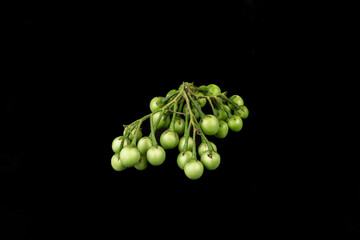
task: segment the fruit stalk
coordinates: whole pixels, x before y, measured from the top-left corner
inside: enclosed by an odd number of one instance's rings
[[[185,136],[184,151],[187,151],[188,149],[188,145],[190,134],[191,127],[189,119],[189,115],[186,115],[185,120],[186,124],[185,126],[187,131],[185,132]]]
[[[195,107],[198,112],[199,112],[200,118],[206,117],[205,116],[205,115],[201,109],[201,108],[197,103],[191,96],[191,94],[188,94],[185,91],[185,96],[187,100],[191,99],[190,100],[191,102]],[[190,111],[191,109],[190,104],[188,104],[188,109]],[[191,93],[191,90],[189,90],[190,92]],[[187,102],[188,103],[188,100]]]
[[[233,106],[235,106],[233,107],[237,110],[241,109],[239,108],[241,107],[232,100],[223,95],[220,95],[218,96],[222,98],[231,104]]]
[[[203,132],[199,124],[195,118],[194,117],[194,122],[199,132],[202,137],[202,138],[206,143],[208,147],[208,150],[212,151],[213,149],[212,145],[210,143]]]
[[[228,110],[224,105],[220,99],[219,100],[217,96],[215,99],[216,99],[217,103],[221,106],[228,116],[230,119],[232,116],[232,115],[230,111],[228,111]]]
[[[134,136],[132,141],[131,144],[133,147],[136,147],[136,143],[139,130],[142,123],[142,120],[139,120],[141,121],[137,124]]]
[[[206,97],[212,109],[214,117],[215,116],[217,116],[217,111],[214,107],[212,101],[212,97],[206,96],[208,97]]]
[[[151,135],[152,144],[153,146],[157,146],[158,145],[155,134],[155,129],[153,121],[153,118],[150,117],[150,126],[151,130],[150,137]]]
[[[195,145],[196,141],[196,132],[197,128],[196,130],[195,126],[193,126],[193,143],[194,141],[192,152],[192,159],[196,160],[197,159],[196,154],[196,143]]]
[[[177,92],[172,93],[168,96],[162,99],[162,102],[165,103],[169,100],[176,95],[180,93],[180,91],[175,91]]]
[[[125,126],[127,127],[132,126],[142,120],[143,121],[152,116],[160,111],[163,111],[169,107],[175,102],[178,101],[184,91],[184,85],[181,85],[180,89],[178,93],[178,95],[165,105],[159,109],[141,118],[136,120],[130,124],[128,125]],[[176,93],[176,92],[172,94],[173,95],[177,94]]]
[[[177,102],[174,103],[174,108],[172,112],[173,112],[173,114],[169,129],[170,130],[174,131],[172,130],[174,130],[175,121],[177,113],[176,114],[177,108]]]
[[[207,139],[196,119],[194,115],[191,110],[187,111],[190,113],[190,120],[193,126],[194,130],[197,129],[203,137],[205,141],[208,146],[209,150],[213,150],[213,148],[209,141]],[[188,108],[190,108],[190,101],[185,92],[184,95]]]

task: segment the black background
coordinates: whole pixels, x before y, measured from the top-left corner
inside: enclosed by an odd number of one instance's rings
[[[127,234],[151,236],[188,236],[189,232],[199,236],[218,234],[222,236],[257,236],[280,235],[289,236],[313,233],[317,235],[358,235],[359,209],[354,203],[358,200],[358,184],[350,173],[344,178],[337,160],[322,157],[323,147],[319,146],[317,135],[312,135],[307,124],[309,111],[300,114],[294,110],[300,101],[294,94],[304,95],[300,87],[306,74],[301,66],[293,68],[304,59],[288,58],[288,50],[298,45],[287,43],[292,36],[281,34],[287,27],[284,20],[280,26],[269,6],[262,1],[242,1],[238,5],[222,8],[215,6],[168,6],[136,7],[122,6],[83,6],[64,11],[26,12],[27,5],[2,19],[4,71],[2,75],[1,98],[3,122],[1,129],[1,211],[6,223],[4,227],[15,237],[34,238],[52,233],[68,236],[73,234],[105,236]],[[122,125],[130,123],[149,112],[148,102],[155,96],[165,95],[168,91],[179,86],[185,80],[199,85],[215,83],[228,92],[242,96],[251,113],[240,133],[231,132],[226,139],[209,138],[217,145],[222,161],[217,171],[205,171],[201,179],[190,182],[176,164],[177,150],[168,151],[165,163],[158,167],[149,166],[144,172],[131,169],[121,172],[113,171],[110,164],[112,140],[123,133]],[[314,125],[321,124],[320,120],[312,118]],[[303,50],[295,47],[294,53]]]

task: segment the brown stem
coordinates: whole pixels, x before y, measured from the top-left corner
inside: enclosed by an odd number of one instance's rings
[[[171,110],[172,109],[167,109],[168,111],[179,114],[184,115],[185,116],[190,114],[188,113],[184,114],[184,113]]]

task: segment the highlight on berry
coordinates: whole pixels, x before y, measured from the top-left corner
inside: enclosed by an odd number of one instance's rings
[[[178,149],[179,153],[176,161],[179,168],[184,171],[187,178],[194,180],[198,179],[204,174],[204,169],[212,171],[219,167],[221,160],[217,147],[209,138],[213,137],[223,139],[228,135],[229,131],[237,132],[241,131],[243,124],[243,120],[249,116],[249,110],[244,104],[244,100],[238,95],[233,95],[227,98],[227,92],[222,92],[219,86],[214,84],[204,85],[197,87],[193,83],[183,82],[178,89],[171,90],[164,96],[155,96],[150,102],[149,107],[151,112],[128,125],[124,125],[123,135],[116,137],[112,143],[112,149],[115,154],[111,157],[111,164],[114,170],[118,171],[122,171],[132,167],[138,170],[145,170],[149,165],[156,166],[163,164],[166,158],[166,150]],[[143,136],[141,127],[147,119],[149,120],[150,128],[150,132],[147,136]],[[210,106],[211,112],[203,113],[206,105]],[[156,139],[156,131],[163,131],[159,139]],[[197,146],[196,141],[201,139],[201,143]]]

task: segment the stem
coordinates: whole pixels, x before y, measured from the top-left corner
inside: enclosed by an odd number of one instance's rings
[[[154,126],[153,123],[153,118],[150,118],[150,123],[151,133],[150,135],[152,140],[152,144],[153,146],[157,146],[158,144],[156,139]]]
[[[241,107],[232,100],[228,98],[224,95],[217,95],[220,97],[224,99],[232,105],[233,105],[236,110],[239,110],[240,108]]]
[[[203,144],[205,142],[206,143],[204,139],[203,135],[200,134],[202,142]]]
[[[203,95],[205,96],[199,95],[197,94],[192,91],[191,90],[190,88],[189,91],[190,91],[192,95],[197,96],[195,97],[200,98],[215,97],[225,96],[227,95],[227,91],[224,92],[219,94],[209,96]],[[203,91],[199,90],[199,89],[198,87],[191,87],[195,89],[196,90],[198,90],[201,92],[205,93]]]
[[[194,86],[193,87],[194,89],[199,91],[205,94],[207,94],[209,90],[207,87],[200,87],[202,88]]]
[[[212,147],[208,140],[206,139],[205,135],[202,131],[193,113],[191,112],[193,111],[188,111],[190,114],[190,120],[194,128],[194,132],[195,131],[196,131],[195,129],[198,129],[200,133],[204,138],[205,141],[208,145],[209,150],[212,150]],[[188,109],[190,108],[190,102],[188,98],[187,97],[186,93],[184,93],[184,95]],[[195,141],[194,144],[195,145],[196,145]],[[194,142],[194,139],[193,140]]]
[[[201,119],[202,118],[206,116],[202,111],[201,108],[192,98],[190,94],[187,94],[186,91],[184,95],[188,106],[189,113],[190,111],[191,113],[191,107],[189,102],[189,98],[190,99],[192,103],[195,107],[199,113]]]
[[[196,148],[196,129],[194,124],[193,126],[193,144],[192,155],[192,159],[197,159]]]
[[[190,119],[191,121],[191,117],[193,116],[193,113],[192,113],[189,99],[185,91],[183,94],[183,95],[185,99],[187,108],[188,108],[188,114],[190,114]]]
[[[126,138],[127,139],[128,138],[131,132],[132,131],[126,130],[124,135],[123,136],[123,140],[122,140],[119,148],[119,152],[123,149],[124,143]]]
[[[207,139],[205,135],[202,131],[200,126],[192,112],[193,111],[189,111],[190,115],[190,120],[192,123],[194,127],[194,131],[195,130],[195,126],[203,137],[204,139],[204,140],[208,146],[208,149],[211,151],[213,151],[213,148],[209,141]],[[188,108],[190,108],[190,102],[188,98],[187,97],[186,93],[184,93],[184,95]],[[195,141],[194,144],[195,146]]]
[[[208,102],[209,102],[213,112],[214,116],[216,116],[218,119],[217,115],[217,111],[214,107],[212,101],[212,97],[207,96],[206,99],[207,97]]]
[[[180,114],[184,114],[182,112],[183,108],[184,98],[181,98],[179,106],[177,110],[178,116],[177,114],[177,119],[181,118],[180,117]]]
[[[156,124],[155,122],[154,128],[157,129],[158,124],[159,124],[164,113],[165,109],[163,109],[160,114],[159,119],[158,117]]]
[[[153,143],[153,133],[152,128],[153,126],[152,119],[151,117],[149,121],[150,123],[150,132],[149,137]]]
[[[176,118],[177,116],[177,119],[180,119],[180,116],[178,115],[185,115],[183,116],[188,115],[190,114],[185,114],[181,112],[177,111],[174,111],[170,109],[168,109],[169,111],[177,114]]]
[[[131,144],[133,147],[136,147],[136,144],[138,132],[142,123],[142,120],[140,120],[140,121],[136,128],[135,134],[134,135],[136,136],[134,136],[132,141]]]
[[[185,134],[185,140],[184,147],[184,151],[187,151],[188,149],[188,142],[190,134],[191,126],[189,123],[190,123],[189,118],[188,114],[187,116],[186,114],[186,120],[184,120],[188,123],[186,124],[187,126],[187,132]]]
[[[157,110],[151,113],[150,113],[126,126],[128,129],[125,134],[125,138],[128,138],[134,128],[139,124],[138,129],[145,119],[150,118],[151,133],[149,135],[152,140],[154,146],[155,146],[159,145],[157,143],[155,134],[156,128],[161,119],[164,112],[167,108],[179,100],[183,95],[184,91],[185,83],[184,83],[180,86],[179,90],[170,95],[164,99],[163,100],[164,103],[167,102],[164,106]],[[160,117],[159,118],[155,127],[153,121],[152,116],[161,111]],[[136,134],[137,136],[137,131]]]
[[[176,95],[180,93],[179,89],[178,91],[172,93],[168,96],[162,99],[162,102],[165,103],[169,100]]]
[[[185,142],[184,149],[185,151],[185,146],[187,148],[186,144],[187,144],[186,140],[188,129],[189,115],[185,115],[185,127],[184,132]]]
[[[130,130],[129,132],[130,127],[128,127],[125,125],[123,125],[125,129],[125,131],[124,138],[128,138],[131,132]]]
[[[156,113],[160,111],[162,111],[169,107],[172,104],[176,101],[178,101],[184,91],[184,85],[182,85],[179,91],[179,94],[173,99],[161,108],[137,120],[136,120],[127,126],[133,126],[131,125],[135,124],[141,120],[143,121],[150,117]]]
[[[194,122],[196,127],[200,133],[201,137],[202,135],[202,140],[204,140],[208,147],[209,152],[210,151],[213,151],[213,147],[212,146],[201,129],[200,125],[199,124],[195,118],[194,117]]]
[[[224,105],[221,100],[216,97],[217,98],[215,98],[217,102],[224,110],[230,119],[232,116],[231,112],[227,110],[227,109]]]
[[[126,126],[125,124],[124,126],[126,130],[124,135],[126,138],[130,138],[129,137],[131,133],[135,128],[139,122],[138,120],[136,121],[131,124]]]
[[[172,131],[174,130],[176,116],[177,106],[177,102],[175,102],[174,105],[173,115],[170,125],[169,130]]]

